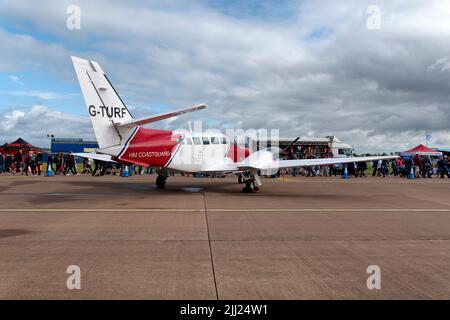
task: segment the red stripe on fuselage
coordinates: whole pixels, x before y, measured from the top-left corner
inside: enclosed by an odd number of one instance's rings
[[[129,143],[125,150],[119,159],[125,162],[128,162],[147,167],[165,167],[171,158],[180,137],[181,135],[173,136],[173,131],[147,129],[139,127],[136,133]]]
[[[228,153],[227,152],[226,157],[231,158],[233,162],[237,163],[242,161],[250,155],[251,151],[247,148],[241,147],[237,145],[234,143],[233,142],[230,146]]]

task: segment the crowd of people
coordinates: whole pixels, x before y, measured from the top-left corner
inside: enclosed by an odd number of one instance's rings
[[[439,158],[432,158],[427,155],[416,155],[412,157],[403,157],[393,160],[380,160],[372,162],[372,176],[384,176],[382,177],[391,176],[410,177],[412,176],[422,178],[432,178],[434,175],[442,178],[449,177],[449,168],[448,157],[444,156]]]
[[[5,154],[0,153],[0,173],[5,173],[25,175],[39,176],[47,173],[45,172],[49,167],[54,175],[70,175],[91,174],[92,176],[115,175],[122,175],[125,170],[125,166],[121,164],[97,160],[85,159],[87,158],[79,159],[72,153],[64,154],[60,153],[54,154],[47,154],[44,164],[43,159],[43,153],[31,151],[29,152],[18,152],[14,154],[9,153]],[[132,166],[128,168],[128,175],[151,173],[154,171],[150,168],[144,168],[140,166]]]
[[[431,178],[435,176],[443,178],[450,178],[450,170],[448,156],[435,157],[431,157],[427,155],[423,155],[415,154],[414,156],[406,157],[400,157],[394,160],[376,160],[371,163],[371,175],[380,177],[395,176],[409,178],[412,172],[414,177]],[[344,164],[329,165],[287,169],[277,173],[276,176],[283,174],[301,175],[309,177],[320,176],[334,176],[343,175],[346,168],[349,175],[356,177],[366,177],[369,166],[367,162],[355,162],[344,165]],[[311,159],[320,157],[303,153],[291,146],[282,156],[288,159]],[[332,157],[331,153],[326,157]]]
[[[89,174],[93,176],[116,175],[122,175],[125,170],[125,166],[121,164],[99,160],[83,158],[80,162],[82,166],[81,172],[78,172],[77,167],[77,158],[71,153],[64,155],[60,152],[55,155],[48,155],[48,164],[55,175],[67,175],[74,174],[72,175]],[[137,174],[144,174],[144,169],[140,166],[131,166],[128,171],[128,175]],[[151,173],[150,168],[146,173]]]
[[[391,162],[392,175],[396,176],[409,177],[412,173],[415,177],[430,178],[434,175],[440,176],[442,178],[449,177],[449,164],[447,155],[439,158],[426,155],[422,155],[416,154],[415,156],[407,157],[401,157]],[[373,165],[374,169],[372,175],[375,176],[376,174],[385,176],[389,174],[389,163],[387,162],[380,165],[379,161]]]
[[[443,178],[450,178],[450,170],[448,156],[439,157],[422,156],[417,154],[412,157],[400,157],[394,160],[378,160],[372,162],[372,176],[385,177],[389,176],[410,177],[412,172],[414,177],[431,178],[435,176]],[[78,172],[77,165],[77,159],[74,154],[70,153],[66,154],[58,153],[54,155],[50,154],[47,155],[47,164],[53,173],[57,175],[71,175],[89,174],[93,176],[114,175],[122,175],[126,169],[129,175],[151,173],[153,172],[151,168],[144,168],[140,166],[133,166],[125,169],[124,165],[116,163],[97,160],[85,159],[81,160],[82,167],[81,172]],[[43,169],[43,156],[41,152],[31,152],[25,153],[18,152],[14,154],[0,154],[0,173],[22,174],[36,176],[42,175]],[[302,175],[307,177],[322,176],[336,176],[344,174],[345,169],[347,169],[347,173],[355,177],[366,177],[369,168],[367,162],[355,162],[346,165],[342,164],[317,166],[287,169],[279,171],[275,176],[282,174]],[[296,159],[299,155],[288,151],[287,156],[290,159]]]
[[[29,174],[33,175],[33,176],[42,174],[42,162],[43,156],[41,152],[34,152],[32,151],[27,153],[23,153],[18,152],[14,154],[10,154],[8,153],[4,155],[0,152],[0,173],[24,174],[28,175]]]

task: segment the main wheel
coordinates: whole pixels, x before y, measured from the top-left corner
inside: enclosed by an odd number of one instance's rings
[[[158,175],[157,179],[156,180],[156,184],[159,189],[163,189],[164,188],[166,183],[167,177],[162,175]]]
[[[245,182],[245,186],[242,190],[243,193],[252,193],[254,189],[255,186],[253,181],[251,180],[246,180]]]

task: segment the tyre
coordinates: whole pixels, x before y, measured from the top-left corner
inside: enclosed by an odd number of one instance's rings
[[[254,188],[254,182],[252,180],[248,180],[246,181],[245,182],[245,186],[242,191],[244,193],[252,193]]]
[[[166,183],[167,177],[166,177],[162,175],[158,175],[157,179],[156,180],[156,184],[159,189],[163,189],[164,188]]]

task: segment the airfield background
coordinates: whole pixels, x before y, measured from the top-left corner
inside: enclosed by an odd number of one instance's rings
[[[80,138],[52,138],[51,143],[51,153],[55,154],[56,153],[63,153],[65,154],[71,152],[75,153],[82,152],[92,152],[99,147],[97,141],[85,141]]]

